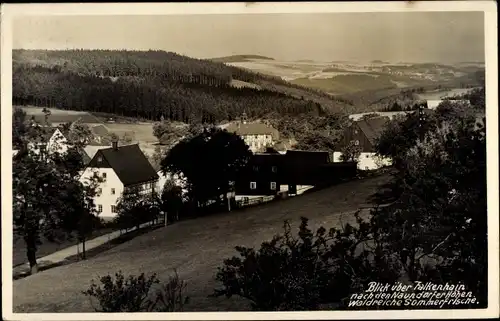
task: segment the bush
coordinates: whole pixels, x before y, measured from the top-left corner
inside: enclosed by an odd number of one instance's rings
[[[215,278],[223,284],[223,289],[216,289],[213,295],[230,297],[236,295],[249,299],[253,310],[262,311],[291,310],[317,310],[324,304],[343,301],[351,292],[360,291],[366,283],[375,279],[395,279],[394,275],[388,274],[384,277],[377,275],[378,271],[386,272],[385,268],[378,270],[372,264],[376,260],[368,260],[367,251],[355,252],[365,240],[361,235],[366,226],[357,215],[361,227],[357,230],[347,224],[342,230],[319,228],[314,234],[308,227],[308,220],[302,217],[297,240],[292,236],[290,226],[287,221],[284,226],[284,235],[277,235],[269,242],[264,242],[259,250],[241,247],[235,248],[241,256],[224,260],[224,265],[219,270]],[[387,263],[380,259],[378,263],[382,266]]]
[[[155,273],[148,277],[143,273],[137,277],[133,275],[128,276],[126,279],[120,270],[115,275],[114,279],[109,275],[99,278],[101,285],[97,285],[93,279],[90,288],[82,293],[90,297],[92,305],[96,312],[170,312],[181,311],[188,302],[189,298],[184,296],[183,292],[188,285],[182,280],[180,280],[176,270],[174,276],[169,278],[169,282],[161,287],[156,293],[153,300],[151,293],[151,288],[160,282]],[[96,308],[92,302],[92,298],[96,298],[101,308]]]

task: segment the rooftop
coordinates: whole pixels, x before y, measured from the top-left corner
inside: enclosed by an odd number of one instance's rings
[[[382,116],[384,117],[377,117],[356,121],[360,129],[365,135],[371,144],[375,144],[376,141],[380,135],[381,135],[390,119],[389,117]]]
[[[115,149],[112,147],[98,150],[90,162],[89,167],[101,168],[106,167],[111,167],[125,186],[138,184],[158,179],[159,176],[137,144],[120,146]]]
[[[278,131],[270,126],[263,123],[258,122],[246,123],[240,122],[232,123],[225,128],[228,132],[232,132],[237,134],[241,136],[250,135],[272,135],[274,139],[278,139]]]

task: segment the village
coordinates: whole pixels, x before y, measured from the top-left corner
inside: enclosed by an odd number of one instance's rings
[[[7,76],[12,78],[10,94],[12,126],[2,126],[6,174],[1,184],[10,191],[2,215],[8,225],[2,244],[6,304],[13,310],[5,319],[23,319],[30,313],[46,313],[43,318],[103,318],[96,313],[124,313],[124,320],[146,313],[181,313],[151,317],[206,318],[193,312],[238,312],[391,310],[464,309],[478,312],[491,307],[491,257],[492,240],[490,172],[492,144],[486,144],[496,126],[491,110],[496,111],[484,43],[487,17],[483,12],[431,11],[284,13],[257,13],[254,6],[244,6],[250,14],[168,14],[159,12],[149,15],[24,15],[11,19],[13,46],[9,48]],[[459,285],[467,297],[436,305],[427,303],[429,289],[418,284],[433,284],[441,297],[451,290],[444,285]],[[367,293],[375,291],[384,298],[374,303]]]
[[[225,205],[215,211],[229,211],[296,196],[368,175],[382,173],[392,165],[391,159],[377,154],[376,145],[378,139],[392,118],[417,112],[421,120],[434,110],[423,105],[418,110],[397,112],[380,112],[352,115],[350,125],[345,129],[337,152],[285,149],[279,139],[281,134],[267,122],[248,120],[245,112],[238,121],[218,126],[220,130],[235,134],[245,143],[251,155],[235,180],[227,181],[228,187],[224,200]],[[165,186],[177,188],[181,203],[187,199],[188,182],[181,172],[173,173],[161,170],[158,161],[153,159],[144,144],[149,142],[130,139],[135,136],[133,130],[111,132],[116,120],[112,118],[104,119],[85,112],[72,114],[46,108],[36,111],[24,107],[29,112],[27,123],[43,134],[26,146],[35,154],[66,154],[69,149],[76,148],[83,161],[83,167],[77,176],[82,185],[96,176],[100,179],[93,200],[98,219],[111,224],[117,220],[119,204],[127,194],[139,191],[140,195],[161,199]],[[165,209],[159,212],[153,217],[139,219],[143,226],[172,223],[179,219],[178,208],[171,213]],[[62,261],[81,252],[81,244],[76,244],[57,250],[64,254],[56,260]],[[112,231],[108,236],[98,236],[94,246],[100,246],[121,235],[126,231],[134,231],[132,227],[118,233]],[[28,275],[28,264],[18,261],[15,265],[18,275]],[[84,143],[75,145],[74,133],[76,127],[77,134],[85,133]],[[54,253],[49,254],[42,265],[49,266],[56,263],[50,260]],[[169,150],[162,149],[164,154],[155,156],[165,157]],[[14,157],[19,150],[13,150]]]

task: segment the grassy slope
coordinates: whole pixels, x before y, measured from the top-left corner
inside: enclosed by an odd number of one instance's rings
[[[54,268],[14,282],[13,293],[13,303],[15,312],[72,312],[93,311],[88,301],[80,292],[88,288],[91,279],[121,270],[126,274],[152,273],[156,272],[161,280],[167,280],[174,268],[178,269],[179,275],[188,282],[188,294],[191,298],[190,311],[223,311],[248,309],[248,304],[241,299],[207,298],[218,284],[213,277],[224,259],[236,254],[234,246],[241,245],[254,247],[282,232],[283,221],[290,218],[293,228],[297,227],[301,216],[311,218],[311,226],[317,227],[321,225],[330,227],[355,221],[351,213],[347,213],[369,203],[370,197],[380,184],[387,181],[387,175],[363,180],[349,182],[326,189],[279,202],[236,212],[226,213],[180,222],[138,237],[86,261]]]
[[[353,74],[349,75],[341,75],[330,78],[322,79],[315,79],[301,78],[293,80],[292,82],[300,85],[317,88],[329,92],[343,94],[351,93],[368,90],[373,90],[390,88],[394,88],[395,84],[391,82],[389,77],[385,76],[380,76],[376,77],[364,74]]]

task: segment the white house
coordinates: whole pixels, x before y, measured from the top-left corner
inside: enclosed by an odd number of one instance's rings
[[[118,142],[114,142],[112,147],[98,150],[92,158],[80,177],[80,181],[85,184],[95,174],[102,178],[103,182],[99,184],[98,195],[95,197],[94,202],[101,218],[105,220],[111,220],[117,215],[117,211],[116,207],[121,196],[125,193],[138,190],[143,194],[155,193],[158,185],[158,175],[145,156],[137,144],[122,146],[118,146]]]
[[[361,148],[361,152],[358,159],[358,169],[363,170],[372,170],[391,165],[393,160],[387,158],[383,158],[377,155],[376,156],[375,147],[376,141],[385,128],[385,127],[390,120],[389,117],[375,117],[356,121],[344,131],[342,146],[346,146],[352,142]],[[333,162],[341,162],[341,152],[336,150],[333,154]]]
[[[40,141],[34,142],[28,142],[28,149],[37,154],[43,149],[49,153],[53,153],[57,152],[61,154],[65,154],[70,146],[67,138],[60,129],[56,128],[57,129],[50,130],[44,129],[45,134],[40,137]]]
[[[225,129],[229,132],[235,133],[241,137],[249,147],[250,150],[255,153],[257,152],[264,151],[268,147],[272,147],[279,137],[278,131],[270,126],[260,122],[256,122],[248,123],[245,116],[243,116],[241,122],[233,123],[226,127]]]

